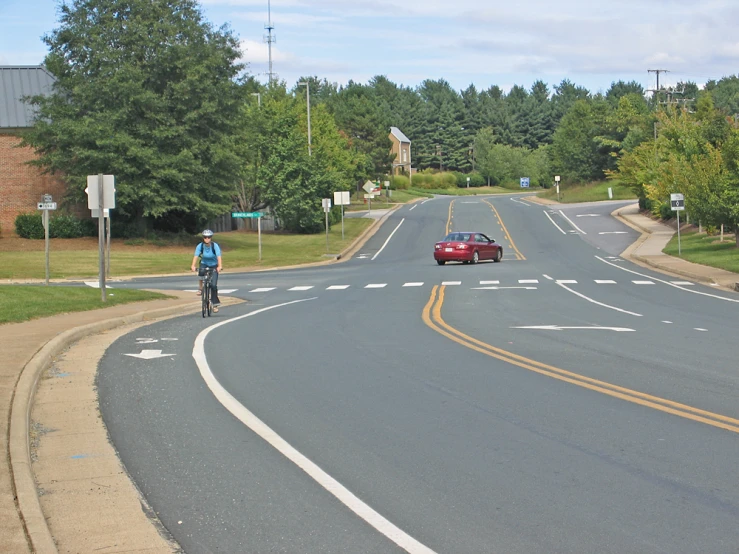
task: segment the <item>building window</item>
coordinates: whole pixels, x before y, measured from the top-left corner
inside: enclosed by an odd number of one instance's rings
[[[402,152],[402,160],[403,162],[407,162],[407,152],[404,148]]]

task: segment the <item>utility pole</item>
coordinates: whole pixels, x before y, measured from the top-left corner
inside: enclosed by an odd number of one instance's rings
[[[656,98],[656,94],[658,93],[660,89],[659,82],[659,77],[660,73],[664,73],[669,72],[669,70],[663,69],[648,69],[648,73],[656,73],[656,89],[652,90],[654,93],[653,99]]]
[[[265,28],[269,33],[264,37],[264,42],[268,44],[268,64],[269,69],[268,74],[268,85],[271,87],[273,80],[272,50],[272,44],[276,42],[276,36],[271,35],[274,28],[271,22],[271,0],[268,0],[268,22]]]

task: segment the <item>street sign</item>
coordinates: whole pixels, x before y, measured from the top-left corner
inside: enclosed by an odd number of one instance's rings
[[[371,193],[377,188],[374,182],[368,180],[362,187],[367,193]]]
[[[37,209],[42,210],[56,210],[57,208],[57,203],[55,202],[39,202],[37,205]]]
[[[529,184],[530,180],[529,177],[521,177],[520,180],[520,187],[523,188],[529,188]]]
[[[334,193],[334,202],[333,200],[334,205],[350,205],[350,195],[349,191],[338,191]]]
[[[114,175],[103,175],[103,209],[115,209],[115,182]],[[98,179],[98,175],[87,175],[87,187],[85,191],[88,196],[88,209],[99,209]]]
[[[260,212],[232,212],[231,215],[232,218],[259,218],[263,217],[264,214]]]
[[[685,208],[684,199],[684,195],[679,193],[672,193],[670,198],[671,210],[674,211],[683,211]]]
[[[327,208],[330,209],[331,207],[331,199],[329,198],[323,198],[322,201],[322,206],[325,210]]]

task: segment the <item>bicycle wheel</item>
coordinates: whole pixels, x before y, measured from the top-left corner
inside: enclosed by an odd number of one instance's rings
[[[210,287],[209,285],[208,301],[207,308],[207,312],[209,318],[211,315],[212,308],[211,293]]]
[[[210,300],[209,296],[210,288],[208,283],[204,283],[202,294],[202,317],[205,318],[207,313]]]

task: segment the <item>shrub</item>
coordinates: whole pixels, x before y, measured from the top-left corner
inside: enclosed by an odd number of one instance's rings
[[[40,212],[29,212],[31,213],[19,214],[15,220],[15,224],[16,234],[22,238],[33,239],[43,239],[45,236],[42,220],[42,216]]]
[[[395,175],[390,178],[391,188],[395,190],[404,189],[408,189],[410,185],[410,182],[408,177],[404,175]]]
[[[58,215],[50,219],[49,236],[55,238],[78,238],[83,236],[83,229],[82,222],[76,217],[69,215]]]
[[[664,220],[668,220],[672,218],[674,213],[671,208],[670,202],[664,202],[659,204],[658,211],[660,218]]]

